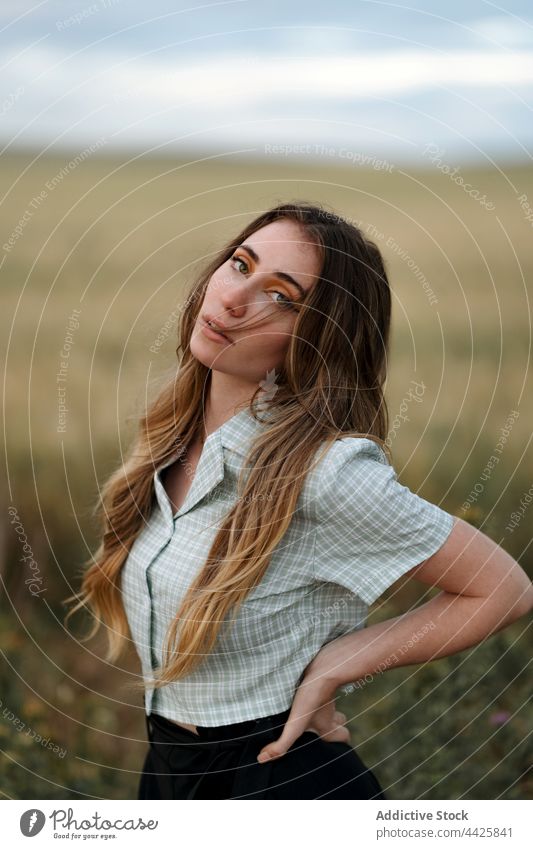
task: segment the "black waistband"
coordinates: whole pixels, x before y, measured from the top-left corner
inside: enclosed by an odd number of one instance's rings
[[[290,708],[277,714],[220,726],[196,726],[197,733],[182,727],[155,712],[145,716],[150,740],[154,737],[153,731],[155,726],[158,732],[158,736],[162,735],[171,741],[182,742],[185,738],[189,742],[234,740],[240,737],[250,737],[265,731],[278,731],[280,735],[284,725],[290,713]]]
[[[231,798],[264,798],[269,786],[273,761],[257,762],[257,754],[262,746],[278,737],[290,713],[288,709],[277,714],[236,723],[213,727],[196,726],[198,734],[180,726],[158,714],[152,713],[146,716],[150,745],[159,753],[158,770],[165,774],[174,775],[177,768],[179,775],[190,774],[192,783],[183,799],[202,798],[202,785],[208,775],[213,773],[231,749],[235,752],[235,775]],[[179,758],[176,760],[174,746],[179,746]]]

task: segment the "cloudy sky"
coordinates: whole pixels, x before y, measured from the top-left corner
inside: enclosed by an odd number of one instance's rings
[[[276,145],[292,146],[290,151],[304,155],[393,156],[395,161],[420,159],[431,143],[464,162],[497,158],[530,160],[533,149],[533,7],[525,1],[505,3],[409,0],[408,4],[367,0],[294,0],[230,0],[210,3],[193,0],[84,0],[77,2],[3,0],[0,9],[1,74],[0,79],[0,139],[2,151],[23,147],[78,150],[99,143],[105,147],[149,151],[160,154],[239,151],[255,156],[272,155]]]

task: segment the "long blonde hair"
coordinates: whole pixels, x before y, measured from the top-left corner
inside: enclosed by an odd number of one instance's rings
[[[299,201],[281,204],[257,216],[230,243],[226,244],[193,285],[185,301],[178,329],[178,368],[141,416],[138,431],[124,462],[104,484],[95,510],[102,527],[101,542],[93,558],[86,560],[80,595],[69,596],[64,602],[78,601],[65,618],[87,605],[95,618],[87,639],[92,638],[104,623],[108,642],[106,660],[116,662],[131,639],[121,595],[121,569],[138,534],[149,519],[155,502],[153,470],[176,454],[176,444],[187,446],[201,431],[206,389],[211,371],[190,353],[189,343],[209,280],[218,267],[228,260],[236,248],[261,227],[282,218],[297,222],[320,252],[322,268],[317,282],[303,300],[269,407],[268,423],[260,429],[243,464],[236,502],[221,521],[204,564],[187,591],[166,634],[162,665],[149,683],[156,688],[187,675],[212,649],[229,609],[236,610],[253,587],[261,581],[274,550],[288,528],[307,472],[337,438],[358,435],[374,439],[383,447],[388,428],[388,414],[383,392],[388,351],[391,303],[389,284],[380,250],[357,227],[323,207]],[[250,402],[249,411],[256,419],[259,385]]]

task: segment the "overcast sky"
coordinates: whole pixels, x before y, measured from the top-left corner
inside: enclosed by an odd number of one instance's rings
[[[295,0],[234,0],[204,4],[194,0],[101,0],[77,2],[27,2],[23,0],[3,0],[0,9],[1,74],[0,79],[0,140],[3,151],[21,147],[80,150],[97,142],[105,151],[124,148],[164,154],[238,151],[270,156],[274,145],[308,145],[301,155],[327,156],[330,148],[338,155],[392,156],[396,160],[423,160],[428,144],[439,145],[444,156],[486,162],[493,158],[530,160],[533,149],[533,10],[527,2],[506,3],[409,0],[406,5],[366,0]]]

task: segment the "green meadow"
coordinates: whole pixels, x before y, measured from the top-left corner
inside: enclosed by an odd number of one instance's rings
[[[533,225],[527,204],[533,204],[533,169],[500,163],[486,168],[460,167],[463,183],[426,161],[424,171],[397,164],[376,171],[343,161],[213,158],[90,157],[78,163],[73,155],[38,156],[29,152],[3,156],[0,162],[2,326],[4,345],[4,472],[1,571],[4,590],[0,634],[3,662],[0,683],[1,792],[5,798],[134,798],[147,744],[141,700],[127,689],[140,670],[134,652],[114,667],[105,662],[103,636],[81,643],[90,620],[79,615],[65,628],[63,599],[79,587],[81,565],[98,543],[92,513],[101,483],[121,461],[144,403],[175,365],[176,318],[190,282],[221,245],[263,209],[288,199],[317,202],[357,223],[383,250],[393,294],[393,324],[387,388],[392,456],[402,483],[482,529],[514,556],[531,575],[532,459],[531,297]],[[353,744],[378,776],[390,798],[532,798],[531,747],[529,743],[526,626],[525,618],[474,648],[426,665],[393,669],[352,692],[339,694],[339,706],[349,715]],[[369,624],[432,595],[413,582],[374,606]],[[23,555],[30,550],[35,566],[31,572]]]

